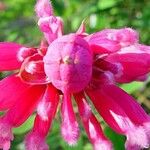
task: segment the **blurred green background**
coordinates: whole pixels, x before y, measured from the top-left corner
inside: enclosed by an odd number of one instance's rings
[[[94,32],[99,31],[105,28],[110,28],[131,27],[137,30],[140,34],[140,39],[141,43],[150,44],[150,0],[51,0],[54,7],[55,13],[63,18],[64,22],[65,29],[65,33],[74,32],[78,29],[82,20],[85,19],[87,20],[87,32],[90,33]],[[41,39],[42,35],[39,30],[37,24],[37,19],[34,10],[35,0],[0,0],[0,41],[9,41],[16,42],[31,46],[37,46]],[[51,133],[48,137],[47,141],[50,146],[50,150],[91,150],[92,148],[83,129],[81,125],[81,137],[76,147],[70,147],[61,139],[60,130],[60,120],[58,115],[57,115],[52,127]],[[136,82],[129,84],[120,86],[124,89],[138,99],[148,113],[150,109],[150,84],[149,80],[144,83],[140,83]],[[34,115],[22,126],[14,130],[15,135],[15,139],[12,144],[11,150],[23,150],[23,140],[25,133],[31,129],[33,123]],[[98,115],[99,120],[101,121],[104,128],[106,135],[112,140],[116,150],[124,150],[124,145],[125,137],[116,134],[102,122],[101,119]],[[2,79],[5,75],[6,77],[6,73],[0,73]]]

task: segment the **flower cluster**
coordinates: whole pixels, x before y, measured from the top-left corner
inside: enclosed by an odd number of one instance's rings
[[[0,71],[19,70],[18,73],[11,75],[0,81],[0,111],[5,111],[4,115],[0,117],[0,148],[6,150],[10,149],[10,143],[13,139],[12,129],[21,125],[31,116],[34,111],[36,115],[33,128],[27,135],[25,139],[25,144],[26,150],[48,150],[49,148],[45,141],[47,135],[50,129],[53,120],[57,111],[59,102],[61,106],[61,133],[64,140],[70,145],[76,144],[79,137],[79,127],[72,104],[73,96],[78,108],[78,112],[83,124],[85,130],[90,141],[93,145],[94,150],[112,150],[113,146],[110,140],[104,134],[101,127],[92,110],[87,99],[89,97],[95,108],[109,126],[118,133],[126,136],[126,141],[125,146],[127,150],[137,150],[150,147],[150,118],[136,101],[129,95],[117,86],[117,83],[126,83],[134,81],[145,81],[150,70],[150,46],[139,44],[139,37],[137,32],[131,28],[115,29],[106,29],[89,35],[85,31],[85,26],[83,21],[77,32],[65,35],[63,35],[63,20],[59,17],[54,16],[53,10],[49,0],[38,0],[35,9],[38,19],[38,25],[47,42],[42,42],[38,48],[31,48],[16,43],[4,42],[0,43]]]

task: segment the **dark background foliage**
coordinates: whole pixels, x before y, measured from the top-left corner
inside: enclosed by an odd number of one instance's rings
[[[64,20],[65,29],[65,33],[74,32],[78,29],[82,20],[86,18],[87,29],[86,27],[88,33],[99,31],[105,28],[113,28],[130,27],[136,29],[140,35],[140,39],[141,43],[150,44],[150,0],[51,0],[54,7],[55,14],[61,16]],[[42,35],[39,30],[37,24],[37,19],[34,10],[35,0],[0,0],[0,41],[7,41],[16,42],[27,45],[33,46],[37,46],[41,39]],[[61,139],[60,132],[60,120],[58,115],[56,117],[51,133],[48,137],[47,142],[49,143],[52,150],[91,150],[92,148],[88,140],[82,127],[81,128],[81,137],[76,147],[70,147]],[[120,86],[124,89],[129,93],[138,98],[140,102],[148,113],[150,109],[150,92],[149,84],[150,86],[149,80],[144,83],[139,83],[135,82],[130,84]],[[12,150],[23,150],[23,140],[25,133],[31,129],[33,123],[34,115],[22,126],[14,130],[15,135],[15,139],[12,145]],[[97,116],[103,125],[106,135],[112,140],[116,150],[124,150],[124,145],[125,137],[115,134],[111,129],[106,126],[98,115]],[[8,72],[6,73],[0,74],[2,78],[8,74]]]

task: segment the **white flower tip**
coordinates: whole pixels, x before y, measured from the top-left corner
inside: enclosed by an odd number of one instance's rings
[[[112,145],[113,144],[109,141],[96,141],[94,144],[94,150],[113,150]]]
[[[41,119],[45,121],[48,120],[48,113],[51,108],[51,103],[49,102],[41,102],[38,104],[37,111],[38,115],[42,118]]]
[[[49,150],[49,148],[47,144],[45,143],[45,139],[38,134],[37,134],[33,132],[32,132],[28,134],[25,139],[25,146],[26,150]]]
[[[11,127],[10,125],[2,121],[1,123],[0,121],[0,149],[7,150],[11,149],[10,148],[10,141],[12,141],[14,137],[13,136],[12,132]]]
[[[53,9],[50,1],[48,0],[37,0],[36,7],[35,5],[35,10],[36,12],[38,17],[45,17],[53,15]]]
[[[61,132],[62,136],[67,143],[71,146],[77,145],[76,144],[79,137],[79,128],[77,122],[73,123],[66,123],[68,124],[64,123],[62,124],[61,128]]]
[[[148,148],[149,146],[149,144],[148,137],[144,128],[143,127],[139,127],[137,128],[133,129],[135,130],[128,131],[127,136],[127,140],[125,145],[127,149],[128,150],[135,150],[139,149]]]

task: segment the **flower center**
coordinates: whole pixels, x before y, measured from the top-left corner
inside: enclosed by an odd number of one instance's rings
[[[73,63],[73,59],[69,56],[65,56],[63,59],[63,63],[65,64],[69,64],[68,65]]]
[[[78,92],[84,89],[87,85],[91,79],[92,71],[92,54],[86,41],[80,37],[74,34],[70,34],[57,39],[53,42],[51,44],[49,47],[47,52],[44,58],[44,66],[47,77],[48,76],[52,83],[55,87],[63,92],[67,90],[67,91],[72,92]]]

